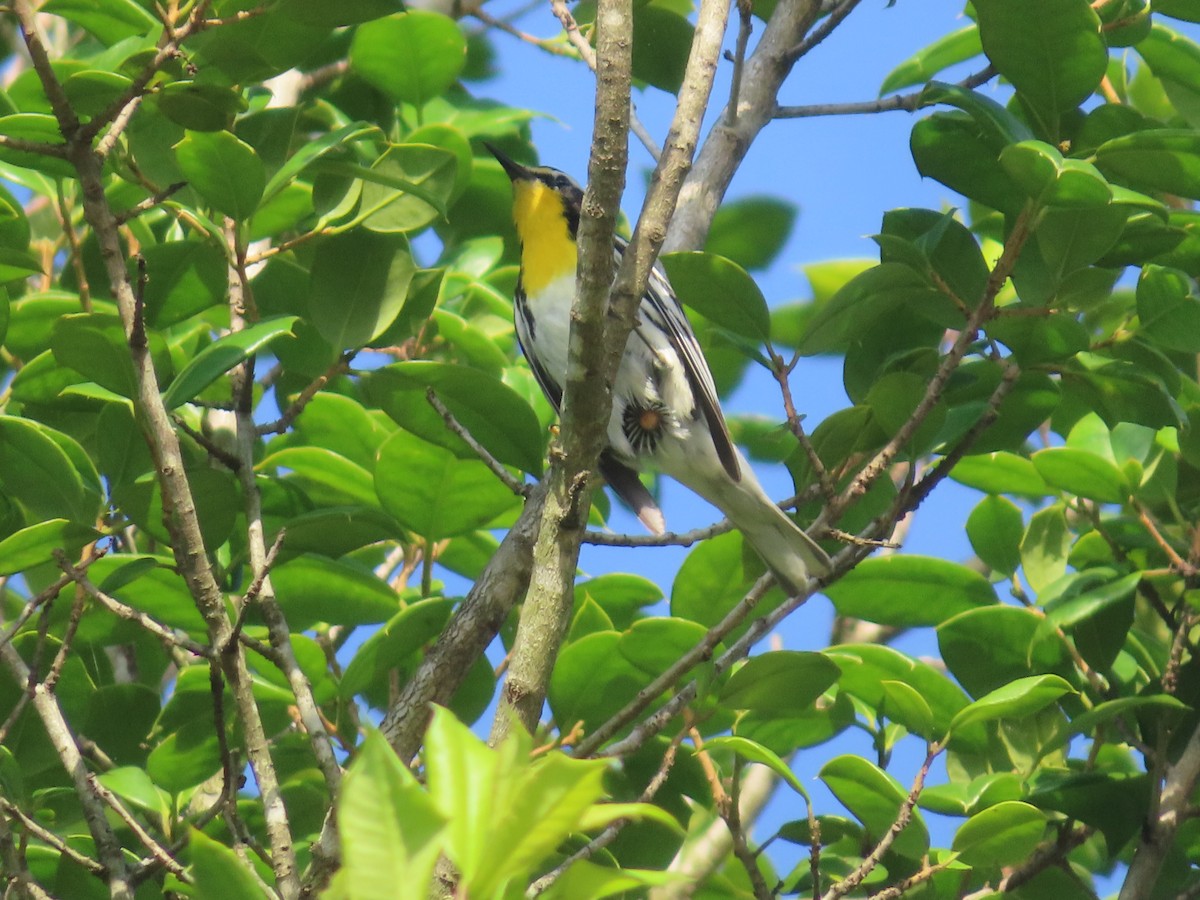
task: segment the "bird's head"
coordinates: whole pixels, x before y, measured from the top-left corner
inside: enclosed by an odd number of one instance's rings
[[[521,243],[523,276],[526,290],[533,290],[568,271],[573,271],[576,263],[576,238],[584,190],[569,176],[554,168],[525,166],[513,160],[488,142],[484,144],[501,165],[513,184],[513,210],[514,220]]]

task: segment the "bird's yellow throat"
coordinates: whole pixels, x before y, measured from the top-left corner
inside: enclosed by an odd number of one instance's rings
[[[539,180],[519,180],[514,183],[514,219],[522,247],[522,284],[527,296],[536,296],[556,279],[575,270],[577,258],[576,242],[570,234],[562,197]]]

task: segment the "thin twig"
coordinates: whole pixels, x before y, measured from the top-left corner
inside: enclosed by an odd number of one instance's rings
[[[325,386],[333,378],[348,371],[350,363],[357,354],[358,350],[350,350],[345,352],[324,372],[307,385],[279,418],[272,422],[257,427],[258,434],[265,436],[286,431],[312,400]]]
[[[184,631],[169,628],[142,611],[132,608],[99,589],[80,568],[72,564],[60,550],[55,550],[52,555],[69,580],[75,582],[85,594],[122,619],[134,622],[166,644],[177,647],[200,658],[209,658],[212,654],[211,649],[193,640]]]
[[[899,94],[871,101],[776,107],[772,117],[780,119],[848,115],[869,114],[893,111],[913,112],[922,107],[923,89],[905,94]],[[978,87],[995,77],[997,73],[991,65],[965,78],[957,83],[960,87],[971,88]]]
[[[118,226],[123,225],[137,216],[158,206],[188,184],[185,182],[177,182],[155,192],[152,196],[143,199],[133,206],[115,215],[115,221]]]
[[[173,858],[170,854],[126,808],[117,796],[99,781],[94,774],[89,773],[88,778],[96,793],[133,833],[158,863],[184,882],[191,882],[184,866]]]
[[[449,430],[459,437],[503,484],[513,493],[522,497],[528,497],[532,487],[515,477],[485,448],[475,439],[438,397],[432,386],[426,390],[426,398],[430,405],[439,413]]]
[[[858,867],[843,878],[835,883],[821,896],[821,900],[836,900],[855,890],[874,869],[900,834],[910,823],[915,806],[924,787],[924,782],[935,759],[941,753],[943,746],[936,742],[929,745],[926,757],[914,780],[912,787],[902,803],[896,818],[888,830]]]
[[[34,818],[29,816],[14,803],[4,797],[0,797],[0,810],[18,822],[22,828],[32,836],[51,847],[91,874],[103,877],[106,871],[101,863],[71,847],[69,843],[50,830],[45,828]]]

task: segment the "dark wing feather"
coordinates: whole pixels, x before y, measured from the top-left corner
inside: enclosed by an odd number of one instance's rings
[[[741,480],[740,465],[717,396],[715,385],[706,360],[689,322],[661,266],[657,263],[651,272],[640,311],[665,333],[683,364],[694,395],[705,417],[718,457],[729,476],[735,481]],[[619,260],[627,242],[618,236],[615,243]]]
[[[601,475],[622,501],[634,511],[639,519],[652,534],[663,534],[665,530],[665,519],[654,497],[641,481],[636,471],[620,461],[610,449],[605,449],[599,459],[598,468]]]
[[[523,287],[518,280],[514,301],[514,317],[518,342],[539,386],[556,411],[561,412],[563,388],[550,374],[535,354],[529,352],[524,335],[528,332],[531,337],[534,326],[530,316]]]

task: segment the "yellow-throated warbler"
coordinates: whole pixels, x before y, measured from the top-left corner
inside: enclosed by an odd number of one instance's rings
[[[654,267],[613,386],[613,407],[607,431],[608,444],[599,461],[600,474],[652,532],[662,533],[665,522],[655,501],[636,473],[645,462],[670,475],[716,506],[734,523],[777,576],[790,588],[802,588],[808,576],[827,572],[830,562],[823,550],[769,499],[730,437],[707,362],[662,267]],[[577,234],[583,191],[569,176],[553,168],[523,166],[487,144],[513,182],[514,218],[521,245],[521,269],[515,297],[514,318],[519,343],[541,388],[556,409],[560,408],[568,361],[570,311],[576,290]],[[619,261],[627,243],[618,237],[614,250]]]

